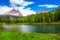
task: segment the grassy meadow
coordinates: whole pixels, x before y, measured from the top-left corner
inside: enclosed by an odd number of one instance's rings
[[[1,32],[0,33],[0,40],[60,40],[60,34],[50,34],[38,33],[26,33],[14,31],[3,31]]]

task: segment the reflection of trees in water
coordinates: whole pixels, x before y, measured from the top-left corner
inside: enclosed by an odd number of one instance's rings
[[[56,31],[55,26],[51,25],[50,25],[43,25],[43,32],[46,33],[55,33],[55,29]]]
[[[3,25],[4,24],[0,23],[0,31],[4,30],[3,29]]]
[[[59,33],[60,32],[60,28],[59,25],[54,24],[56,25],[52,24],[45,25],[47,24],[43,25],[35,25],[38,26],[34,29],[38,31],[36,32],[45,33]],[[34,25],[34,27],[35,27],[35,26]]]

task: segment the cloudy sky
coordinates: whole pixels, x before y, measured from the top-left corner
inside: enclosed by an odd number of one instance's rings
[[[14,8],[20,11],[24,16],[32,14],[34,14],[39,10],[46,10],[44,9],[49,10],[53,10],[57,7],[60,6],[60,0],[0,0],[0,14],[3,14],[13,9]]]

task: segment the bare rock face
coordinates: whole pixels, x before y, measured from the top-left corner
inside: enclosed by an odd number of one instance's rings
[[[6,14],[0,15],[0,17],[4,17],[11,18],[11,19],[17,17],[22,17],[23,16],[19,10],[13,9],[11,11],[4,13]]]
[[[13,9],[7,13],[7,15],[16,16],[23,16],[19,10]]]
[[[1,16],[8,17],[19,17],[23,16],[19,10],[13,9],[11,11],[7,12]]]
[[[48,10],[40,10],[36,13],[38,14],[42,13],[46,13],[50,11]]]

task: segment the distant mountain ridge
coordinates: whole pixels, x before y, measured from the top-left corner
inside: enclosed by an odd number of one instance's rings
[[[9,11],[2,15],[0,16],[11,17],[19,17],[23,16],[19,10],[13,9]]]
[[[49,10],[40,10],[36,12],[38,13],[36,14],[45,13],[49,12]]]
[[[19,17],[23,16],[21,12],[18,10],[14,8],[13,9],[9,11],[2,15],[0,15],[0,16],[4,16],[13,17]],[[48,10],[41,10],[37,11],[37,14],[48,12],[50,11]]]
[[[6,13],[6,15],[17,16],[23,16],[19,10],[13,9],[12,10]]]

